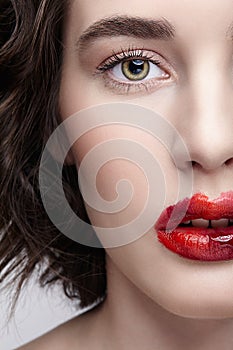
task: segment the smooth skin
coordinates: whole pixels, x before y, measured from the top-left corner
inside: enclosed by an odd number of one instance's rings
[[[95,105],[114,102],[128,102],[152,109],[166,118],[177,130],[184,140],[188,148],[194,172],[193,193],[200,191],[206,193],[211,198],[215,198],[222,192],[233,189],[233,101],[232,97],[233,63],[232,35],[233,5],[232,0],[143,0],[98,0],[93,7],[93,0],[76,0],[71,2],[64,35],[65,49],[60,95],[60,104],[63,120],[82,109]],[[229,350],[233,348],[233,302],[233,261],[207,263],[185,259],[169,251],[158,242],[155,231],[151,229],[138,240],[120,247],[106,249],[108,292],[107,298],[101,306],[62,325],[31,343],[21,348],[33,350],[42,349],[149,350],[156,349],[171,350],[182,349]],[[92,224],[107,227],[115,227],[129,221],[138,214],[145,199],[146,183],[142,172],[130,162],[119,160],[107,164],[98,175],[97,186],[100,193],[107,200],[114,200],[116,181],[127,175],[134,185],[136,195],[127,209],[112,215],[99,213],[87,205],[87,211]],[[175,200],[177,188],[176,168],[168,152],[147,134],[130,127],[120,126],[107,126],[90,132],[80,138],[73,146],[67,161],[79,165],[86,154],[101,141],[125,135],[149,147],[163,167],[167,185],[165,208]],[[114,81],[120,79],[117,70],[93,77],[96,68],[112,56],[113,49],[117,53],[132,47],[144,50],[163,59],[163,67],[157,70],[152,83],[147,86],[125,88]],[[165,18],[175,30],[174,37],[169,39],[143,38],[122,35],[100,37],[84,46],[81,51],[76,42],[84,32],[97,21],[116,15],[155,20]]]

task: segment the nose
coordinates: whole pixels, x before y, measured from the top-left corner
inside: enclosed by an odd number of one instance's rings
[[[187,146],[193,166],[204,171],[212,172],[218,170],[223,167],[230,166],[233,168],[233,110],[232,87],[232,79],[226,65],[219,66],[219,60],[214,60],[210,54],[207,61],[197,64],[193,73],[185,90],[182,111],[179,117],[178,125]]]

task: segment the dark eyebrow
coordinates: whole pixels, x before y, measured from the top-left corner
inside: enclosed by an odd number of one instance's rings
[[[156,20],[148,19],[139,17],[119,16],[113,16],[115,17],[105,18],[100,20],[94,23],[84,31],[77,41],[76,46],[78,50],[83,51],[87,46],[91,44],[97,39],[104,37],[129,36],[144,39],[159,39],[165,40],[172,39],[175,35],[175,30],[171,23],[164,18]]]

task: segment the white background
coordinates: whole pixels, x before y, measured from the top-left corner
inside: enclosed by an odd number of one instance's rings
[[[80,313],[77,302],[70,301],[64,294],[61,288],[56,287],[46,290],[39,287],[34,278],[32,278],[27,286],[23,291],[18,303],[14,317],[6,327],[6,318],[9,311],[10,304],[9,291],[1,291],[0,298],[0,350],[12,350],[44,333]]]

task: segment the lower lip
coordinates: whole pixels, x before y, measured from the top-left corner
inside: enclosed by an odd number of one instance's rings
[[[167,232],[164,230],[158,230],[157,233],[159,241],[166,247],[170,250],[179,255],[186,258],[195,260],[206,261],[217,261],[228,260],[233,259],[233,225],[225,228],[209,228],[191,227],[185,228],[187,227],[178,227],[171,232]]]

